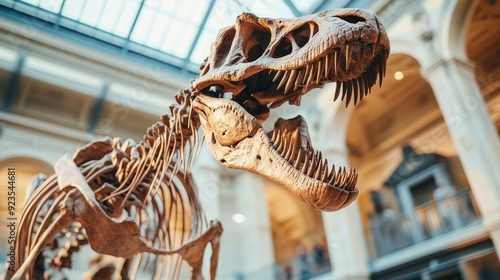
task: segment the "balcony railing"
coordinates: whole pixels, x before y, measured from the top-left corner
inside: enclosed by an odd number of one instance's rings
[[[238,275],[235,279],[242,280],[264,279],[283,280],[304,280],[313,278],[332,271],[328,254],[327,248],[321,247],[322,248],[317,248],[312,251],[294,257],[285,261],[278,262],[254,272],[243,275]]]
[[[468,188],[459,192],[455,195],[439,201],[434,201],[417,206],[412,213],[407,213],[397,216],[390,213],[382,213],[379,218],[372,219],[371,224],[371,234],[373,239],[377,257],[383,256],[399,250],[465,227],[479,221],[479,215],[474,205],[474,201],[471,196],[472,194]]]

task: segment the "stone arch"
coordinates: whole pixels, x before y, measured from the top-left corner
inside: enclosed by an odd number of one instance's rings
[[[55,152],[45,151],[42,149],[38,149],[33,147],[12,145],[10,147],[6,147],[0,151],[0,162],[13,159],[20,158],[25,159],[31,162],[36,162],[44,166],[48,166],[52,169],[53,165],[56,161],[62,154],[58,154]]]
[[[424,65],[426,58],[424,46],[418,42],[414,41],[407,40],[401,39],[395,39],[391,41],[391,55],[396,55],[400,54],[409,56],[416,60],[420,65]]]
[[[468,60],[466,52],[466,38],[467,26],[470,24],[472,16],[479,2],[478,0],[473,1],[463,0],[458,0],[454,1],[444,1],[443,7],[439,16],[440,22],[438,26],[438,32],[445,35],[441,36],[440,47],[443,53],[443,58],[458,58],[466,61]]]

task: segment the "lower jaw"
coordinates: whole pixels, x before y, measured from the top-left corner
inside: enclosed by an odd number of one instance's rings
[[[300,200],[317,209],[323,211],[336,211],[345,207],[355,200],[358,194],[357,190],[348,191],[337,187],[332,186],[318,180],[306,176],[297,170],[285,160],[269,145],[264,144],[261,149],[263,149],[261,154],[265,155],[270,158],[261,157],[260,164],[256,164],[254,170],[247,170],[267,178],[277,183],[286,189]],[[264,143],[268,137],[263,134],[263,130],[261,130],[253,137],[261,137]]]

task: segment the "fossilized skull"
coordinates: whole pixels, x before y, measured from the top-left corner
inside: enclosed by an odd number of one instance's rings
[[[357,175],[353,170],[348,172],[343,168],[329,170],[328,163],[322,160],[321,153],[314,151],[310,142],[306,122],[299,116],[290,120],[279,120],[271,132],[266,134],[259,123],[268,118],[270,109],[277,107],[287,101],[291,104],[300,105],[301,96],[315,88],[319,88],[330,82],[337,82],[334,101],[341,95],[341,99],[346,101],[346,107],[353,99],[355,104],[370,92],[377,79],[381,85],[389,52],[389,42],[386,32],[376,16],[367,10],[341,9],[326,11],[295,19],[279,19],[259,18],[252,14],[245,13],[238,17],[236,24],[221,31],[211,49],[211,53],[201,68],[201,73],[192,83],[193,91],[199,93],[193,102],[193,108],[198,112],[208,145],[219,162],[231,168],[243,169],[262,175],[279,183],[305,202],[321,210],[332,211],[343,208],[357,197],[356,183]],[[228,92],[232,94],[230,99],[221,98]]]

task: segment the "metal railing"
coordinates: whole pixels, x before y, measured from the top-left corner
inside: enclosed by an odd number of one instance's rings
[[[418,206],[410,213],[405,213],[399,216],[382,213],[381,217],[371,220],[371,232],[366,236],[372,236],[377,258],[419,243],[465,227],[479,221],[479,214],[474,205],[472,194],[468,188],[460,191],[455,195],[442,200],[429,202]]]
[[[252,279],[259,280],[263,279],[286,280],[301,280],[310,279],[332,271],[328,255],[327,248],[323,247],[318,250],[313,250],[305,254],[299,255],[285,261],[278,262],[254,272],[242,275],[238,275],[235,279],[248,280]]]

